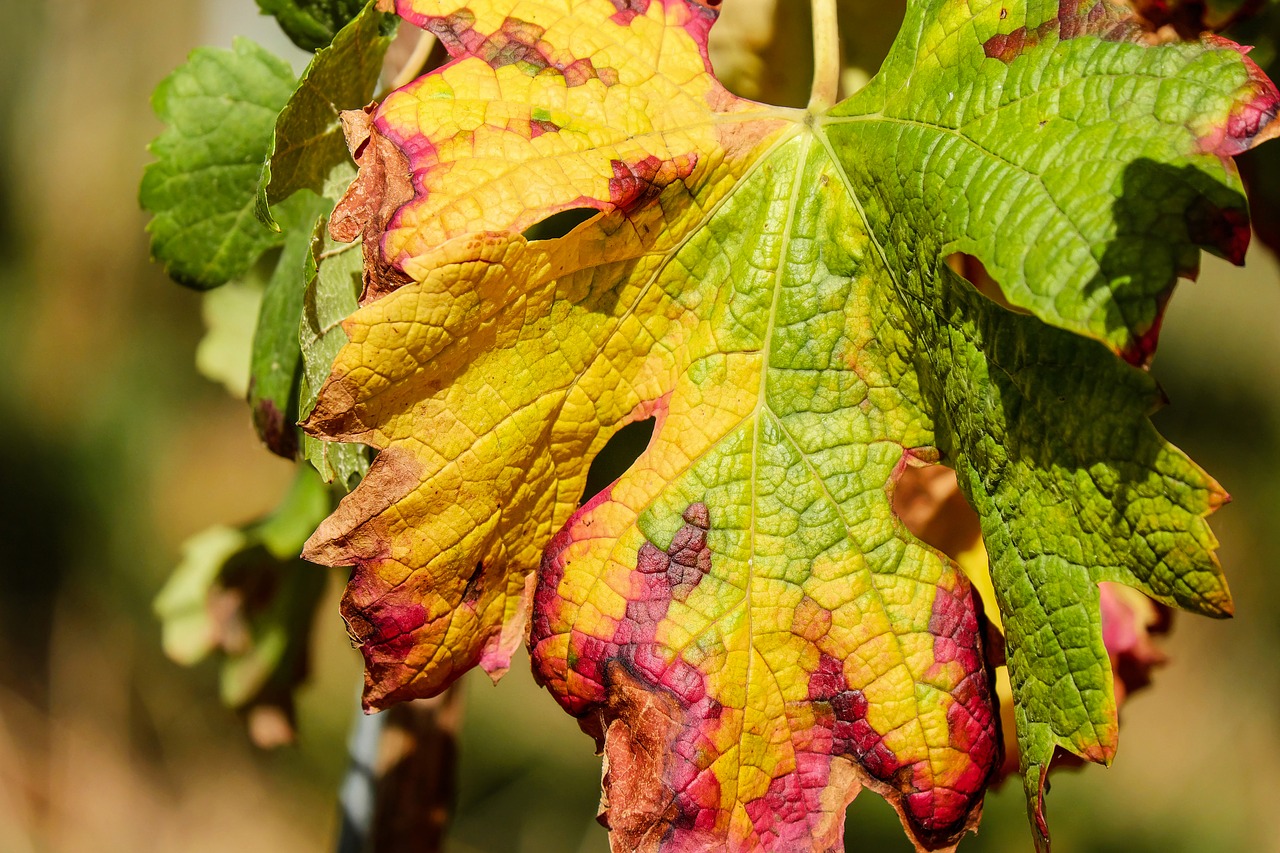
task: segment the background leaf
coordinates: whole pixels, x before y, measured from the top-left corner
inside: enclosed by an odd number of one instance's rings
[[[306,50],[317,50],[331,43],[337,32],[359,13],[365,4],[364,0],[257,0],[262,13],[274,16],[284,31],[296,45]]]
[[[163,624],[165,653],[181,664],[191,666],[217,652],[221,657],[221,695],[225,705],[248,714],[251,733],[260,746],[276,746],[293,739],[294,692],[307,675],[311,626],[326,580],[325,572],[297,557],[307,533],[332,507],[327,490],[310,469],[303,469],[277,511],[267,518],[239,529],[215,525],[185,542],[183,559],[155,600],[155,609]]]
[[[144,171],[139,197],[141,205],[154,215],[148,226],[154,258],[163,262],[169,275],[180,283],[200,290],[215,287],[246,272],[262,252],[283,240],[258,222],[254,214],[255,193],[262,162],[267,153],[276,116],[294,88],[294,76],[287,64],[247,39],[236,39],[232,51],[202,47],[156,88],[152,101],[156,114],[168,127],[148,148],[158,159]]]

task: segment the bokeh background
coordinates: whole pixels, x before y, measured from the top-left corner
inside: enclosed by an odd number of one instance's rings
[[[251,747],[240,720],[218,703],[215,664],[185,670],[163,658],[151,603],[186,537],[215,522],[242,523],[271,509],[290,481],[290,466],[258,446],[245,405],[196,373],[192,357],[202,333],[199,294],[180,289],[150,263],[135,193],[148,142],[160,130],[147,102],[150,90],[198,44],[226,45],[240,32],[303,62],[249,0],[65,0],[0,3],[0,650],[0,851],[315,851],[333,848],[347,731],[355,711],[361,669],[337,614],[338,574],[316,627],[314,676],[300,696],[298,745],[268,753]],[[1172,303],[1155,371],[1173,403],[1155,417],[1161,430],[1217,476],[1236,497],[1214,520],[1239,612],[1230,623],[1180,617],[1166,646],[1171,662],[1125,709],[1121,751],[1114,767],[1057,774],[1049,806],[1060,851],[1280,851],[1273,815],[1280,786],[1280,575],[1274,563],[1280,548],[1280,269],[1266,249],[1256,245],[1243,272],[1209,259],[1199,283],[1182,285]],[[593,821],[600,771],[590,743],[518,665],[498,688],[477,677],[466,684],[459,807],[449,846],[456,851],[604,851],[606,835]],[[961,845],[964,851],[1026,851],[1030,846],[1019,790],[1007,789],[990,796],[982,833]],[[890,808],[868,793],[850,808],[849,850],[908,851]]]

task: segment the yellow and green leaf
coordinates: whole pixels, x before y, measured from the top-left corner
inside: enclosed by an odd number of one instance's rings
[[[305,427],[314,437],[367,444],[380,451],[366,478],[308,542],[309,560],[355,567],[343,611],[366,659],[369,708],[439,692],[475,664],[500,675],[527,630],[536,675],[604,749],[607,816],[617,850],[837,850],[844,808],[863,786],[885,795],[920,849],[950,849],[975,821],[1001,754],[981,603],[957,565],[915,537],[893,510],[896,485],[908,467],[946,461],[979,514],[1007,644],[1021,758],[1040,843],[1047,843],[1041,783],[1056,748],[1106,763],[1116,744],[1114,687],[1101,627],[1098,582],[1125,582],[1164,603],[1221,616],[1232,607],[1204,518],[1226,499],[1218,485],[1150,426],[1159,391],[1145,370],[1175,278],[1195,274],[1201,248],[1240,261],[1249,232],[1231,157],[1268,135],[1279,98],[1272,83],[1228,41],[1150,46],[1133,19],[1100,1],[910,2],[901,34],[871,84],[835,108],[781,109],[738,99],[718,84],[706,55],[714,9],[694,0],[400,0],[397,12],[441,38],[454,60],[344,121],[361,173],[332,217],[335,236],[363,239],[365,295]],[[652,418],[653,438],[629,470],[597,495],[583,495],[590,461],[622,426]],[[1019,314],[983,296],[946,264],[957,252],[978,258]],[[522,233],[556,213],[583,207],[600,212],[559,239],[529,241]]]

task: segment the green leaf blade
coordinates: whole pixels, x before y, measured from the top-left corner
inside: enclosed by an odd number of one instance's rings
[[[308,263],[299,337],[303,363],[299,394],[299,416],[305,420],[314,409],[319,391],[330,371],[335,357],[349,341],[341,323],[356,311],[362,287],[363,259],[361,243],[341,244],[330,238],[325,222],[321,222],[317,229]],[[359,444],[325,441],[304,433],[302,440],[302,456],[315,467],[325,482],[336,482],[347,491],[352,490],[368,471],[369,458],[367,449]],[[346,184],[354,174],[354,170],[343,170]]]
[[[896,162],[899,168],[857,188],[864,196],[891,195],[898,213],[940,225],[937,243],[928,251],[977,255],[1000,283],[1007,300],[1052,324],[1102,341],[1134,362],[1144,362],[1153,350],[1164,305],[1176,276],[1195,276],[1201,247],[1241,262],[1249,231],[1239,179],[1220,159],[1245,148],[1261,128],[1240,117],[1275,103],[1275,88],[1228,42],[1150,46],[1134,42],[1140,31],[1127,18],[1094,2],[1050,3],[979,3],[972,16],[934,2],[914,5],[903,31],[918,30],[924,48],[902,38],[869,89],[833,110],[827,126],[834,144],[854,162]],[[1177,181],[1169,182],[1169,168],[1187,170]]]

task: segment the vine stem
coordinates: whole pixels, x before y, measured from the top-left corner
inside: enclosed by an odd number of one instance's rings
[[[814,70],[810,101],[807,108],[814,112],[824,112],[837,102],[842,64],[839,47],[839,38],[837,0],[812,0]]]

